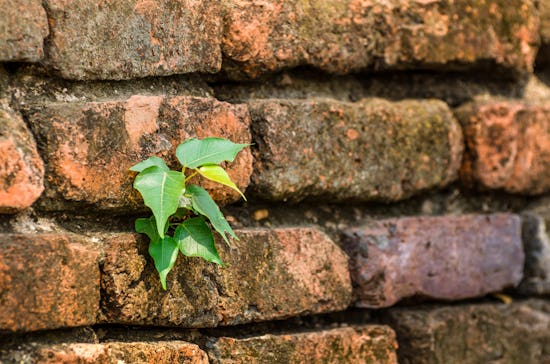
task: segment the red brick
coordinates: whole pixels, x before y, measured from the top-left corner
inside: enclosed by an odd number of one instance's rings
[[[422,191],[444,186],[456,178],[462,155],[462,132],[447,105],[442,102],[434,100],[391,102],[379,99],[364,99],[356,103],[352,103],[329,100],[266,99],[248,101],[252,121],[251,126],[257,142],[251,192],[263,199],[299,201],[305,199],[318,199],[336,201],[395,201],[411,196]]]
[[[238,338],[222,337],[216,339],[207,346],[207,350],[211,363],[220,364],[229,363],[233,364],[280,363],[290,364],[297,363],[343,363],[381,363],[388,364],[397,363],[396,350],[397,344],[393,330],[387,326],[375,325],[348,327],[301,333],[292,333],[281,335],[270,334],[239,339]]]
[[[375,221],[361,228],[351,228],[346,231],[346,248],[351,256],[351,272],[356,300],[356,305],[360,307],[388,307],[402,299],[410,297],[455,300],[481,296],[518,284],[522,277],[524,259],[520,231],[520,220],[518,216],[509,214],[495,214],[493,215],[476,215],[400,218]]]
[[[181,169],[173,154],[178,144],[191,137],[203,138],[213,136],[225,137],[235,142],[250,143],[249,120],[247,108],[243,105],[233,105],[210,98],[179,96],[172,97],[160,96],[143,96],[135,95],[126,100],[82,103],[60,103],[50,104],[29,115],[30,122],[44,148],[46,160],[47,186],[44,205],[47,209],[64,209],[69,207],[66,202],[81,205],[93,205],[97,208],[119,210],[127,212],[143,208],[141,196],[131,187],[136,173],[128,171],[132,165],[153,155],[170,158],[173,168]],[[238,154],[236,159],[227,169],[228,174],[242,190],[246,189],[252,169],[252,157],[248,148]],[[222,204],[236,201],[241,198],[237,192],[215,183],[206,181],[202,184],[212,192],[214,198]]]
[[[458,109],[455,114],[463,126],[465,137],[466,151],[461,171],[461,177],[464,183],[469,186],[476,186],[487,189],[500,189],[508,192],[532,195],[550,191],[550,104],[546,103],[536,104],[530,104],[520,101],[501,101],[494,100],[470,103]]]
[[[40,196],[44,188],[43,180],[44,176],[44,168],[43,163],[37,151],[34,139],[21,117],[12,110],[0,108],[0,213],[15,213],[32,205]]]
[[[538,42],[538,18],[533,2],[528,0],[492,0],[480,2],[475,0],[451,1],[402,0],[397,2],[352,0],[324,2],[238,0],[224,1],[226,13],[226,26],[222,46],[224,57],[224,70],[233,78],[253,78],[267,72],[273,72],[298,66],[310,66],[329,72],[339,74],[362,71],[368,69],[460,69],[476,67],[476,63],[489,62],[518,72],[531,71]]]
[[[426,307],[391,309],[387,311],[387,322],[396,331],[399,341],[398,358],[400,363],[422,364],[435,363],[523,363],[537,364],[550,362],[550,304],[546,301],[538,300],[519,301],[508,305],[498,303],[488,304],[470,304],[441,307]]]
[[[75,236],[58,234],[0,234],[0,306],[0,331],[29,331],[95,324],[99,309],[99,255],[97,251]]]
[[[66,78],[85,80],[94,79],[128,79],[136,77],[159,76],[193,72],[217,72],[221,66],[221,52],[220,47],[222,27],[219,2],[215,0],[171,0],[153,1],[147,0],[99,1],[77,0],[72,1],[54,0],[45,0],[52,35],[48,38],[46,63]]]
[[[196,345],[181,341],[162,341],[160,342],[114,342],[94,344],[92,343],[82,343],[62,344],[40,347],[31,354],[34,362],[41,363],[93,364],[98,363],[110,363],[114,364],[121,363],[132,363],[169,364],[173,363],[204,364],[208,364],[207,354]]]
[[[351,286],[346,255],[327,236],[313,228],[281,228],[272,230],[263,229],[237,230],[240,241],[233,241],[233,248],[229,249],[219,240],[217,245],[226,267],[221,267],[196,258],[179,257],[174,269],[167,277],[167,291],[163,291],[151,260],[147,255],[147,240],[133,234],[116,234],[105,240],[105,259],[102,266],[103,322],[129,324],[192,327],[211,327],[221,325],[232,325],[286,318],[293,316],[343,310],[349,305],[351,298]]]
[[[0,8],[2,11],[0,18],[0,61],[22,61],[37,62],[44,56],[43,46],[44,38],[49,34],[46,14],[40,0],[0,0]]]

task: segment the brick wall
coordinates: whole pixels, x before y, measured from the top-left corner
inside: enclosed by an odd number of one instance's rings
[[[430,363],[550,363],[550,196],[550,0],[513,0],[285,1],[265,0],[71,0],[0,0],[0,362],[11,363]],[[225,267],[180,255],[163,291],[143,237],[133,232],[133,219],[148,214],[132,184],[135,174],[127,168],[151,155],[169,157],[179,143],[188,138],[218,136],[253,145],[228,166],[228,173],[249,199],[244,203],[233,190],[205,183],[240,238],[231,248],[218,244]]]

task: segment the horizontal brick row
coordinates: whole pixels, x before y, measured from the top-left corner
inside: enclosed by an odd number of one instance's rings
[[[439,1],[408,0],[397,2],[366,2],[347,0],[331,4],[321,3],[305,3],[295,0],[282,3],[277,1],[237,0],[226,1],[172,0],[155,1],[127,0],[117,2],[76,0],[72,1],[46,0],[42,9],[38,0],[19,0],[1,3],[8,13],[0,21],[0,61],[24,60],[37,61],[43,56],[42,41],[47,36],[44,63],[63,77],[82,80],[97,79],[124,79],[194,72],[222,73],[232,78],[253,78],[265,73],[300,66],[311,66],[331,73],[347,73],[370,69],[463,69],[487,61],[517,72],[531,71],[538,40],[538,14],[531,0],[462,1],[458,4],[451,0]]]
[[[77,236],[64,234],[0,235],[0,299],[3,308],[0,312],[0,331],[29,331],[105,323],[191,327],[211,327],[221,325],[232,325],[347,309],[351,301],[351,286],[346,255],[326,235],[312,228],[283,228],[271,230],[236,230],[240,240],[230,249],[218,241],[221,256],[226,266],[220,267],[197,258],[180,258],[168,278],[168,291],[162,290],[157,273],[148,254],[146,239],[135,234],[112,234],[99,239],[101,244],[88,244]]]
[[[283,335],[277,335],[269,334],[241,339],[222,337],[213,340],[207,344],[207,351],[212,364],[237,363],[279,363],[283,364],[314,363],[373,363],[388,364],[397,363],[396,352],[397,345],[394,331],[387,326],[377,325],[368,325],[370,326],[347,327],[321,331],[314,331],[306,333],[290,333]]]
[[[320,328],[315,331],[305,332],[291,332],[284,334],[270,334],[245,338],[222,337],[216,338],[205,338],[206,342],[202,350],[197,345],[178,340],[160,341],[114,341],[99,343],[76,343],[50,344],[39,340],[28,345],[22,345],[15,349],[5,350],[0,349],[0,361],[8,363],[14,362],[53,363],[152,363],[221,363],[244,364],[264,363],[283,364],[322,362],[327,363],[356,363],[361,362],[387,364],[397,363],[396,354],[397,343],[393,330],[384,325],[368,325],[362,326],[327,329]]]
[[[221,136],[242,143],[254,143],[253,147],[245,149],[228,168],[229,175],[251,198],[272,201],[330,199],[335,202],[350,201],[397,201],[431,189],[442,187],[459,177],[466,186],[532,195],[550,192],[550,122],[550,107],[544,102],[489,100],[472,102],[457,109],[453,114],[445,103],[434,100],[407,100],[395,102],[371,98],[352,103],[327,99],[251,99],[242,104],[229,104],[210,97],[134,95],[126,99],[90,102],[61,102],[32,105],[23,112],[34,136],[29,133],[20,115],[6,107],[0,112],[0,147],[4,151],[0,156],[0,213],[14,213],[28,207],[41,196],[39,206],[46,210],[69,210],[83,207],[129,213],[143,211],[141,197],[132,187],[135,174],[127,170],[130,166],[152,155],[164,156],[173,168],[179,168],[173,154],[177,144],[189,137]],[[241,198],[235,191],[212,182],[197,179],[220,204],[232,203]],[[43,179],[44,169],[34,139],[35,137],[45,164],[45,193]]]
[[[399,362],[420,364],[429,363],[487,363],[491,362],[512,363],[550,363],[550,304],[546,301],[538,300],[522,301],[507,305],[495,303],[491,304],[471,304],[442,307],[427,307],[390,309],[385,320],[396,332],[399,343],[398,356]]]
[[[476,297],[517,285],[522,278],[524,255],[522,248],[520,219],[517,215],[503,214],[477,215],[397,218],[375,221],[363,227],[351,228],[345,231],[345,247],[351,258],[351,274],[354,286],[356,305],[360,307],[385,307],[393,305],[398,301],[409,297],[454,300]]]
[[[249,120],[248,111],[244,105],[233,105],[208,98],[185,96],[144,96],[136,95],[127,99],[101,102],[70,102],[52,103],[30,111],[27,116],[43,152],[46,162],[46,189],[42,205],[46,209],[63,209],[66,202],[75,205],[91,205],[95,208],[129,211],[139,209],[143,205],[140,195],[131,187],[136,174],[128,170],[132,165],[153,155],[164,157],[174,169],[181,169],[174,156],[177,145],[188,138],[223,137],[239,143],[250,143]],[[226,169],[229,175],[239,188],[246,189],[252,169],[252,157],[249,148],[238,154],[236,160]],[[237,201],[240,197],[237,192],[209,181],[202,182],[220,204]]]

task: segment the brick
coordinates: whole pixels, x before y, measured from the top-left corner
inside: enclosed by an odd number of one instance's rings
[[[32,349],[12,351],[5,355],[6,362],[16,362],[16,358],[26,358],[28,362],[39,363],[77,363],[81,364],[104,363],[149,363],[153,364],[186,363],[208,364],[207,354],[196,345],[182,341],[162,341],[160,342],[119,342],[97,343],[75,343],[47,345],[42,344]]]
[[[128,170],[132,165],[153,155],[171,159],[172,168],[181,168],[173,155],[178,144],[191,137],[203,138],[213,136],[225,137],[235,142],[250,143],[249,118],[246,106],[223,103],[210,98],[183,96],[168,97],[164,96],[144,96],[136,95],[127,99],[99,102],[53,103],[29,113],[30,123],[44,149],[47,185],[43,205],[46,209],[66,209],[72,206],[84,206],[128,212],[142,209],[143,203],[139,194],[132,186],[135,173]],[[252,169],[252,157],[249,149],[245,149],[227,169],[228,174],[242,190],[246,189]],[[212,193],[215,200],[222,204],[236,201],[241,198],[237,192],[213,182],[205,181],[201,184]]]
[[[499,304],[473,304],[431,308],[432,307],[390,309],[387,321],[397,333],[399,343],[398,358],[400,363],[420,364],[469,363],[545,363],[550,362],[550,303],[543,301],[532,300],[524,302],[515,302],[509,305]]]
[[[519,292],[526,295],[550,295],[550,241],[546,225],[550,218],[550,212],[546,208],[545,214],[541,214],[531,211],[527,212],[522,215],[522,236],[525,254],[525,262],[524,277],[518,289]]]
[[[327,72],[341,74],[374,69],[378,70],[427,69],[466,69],[489,63],[517,72],[531,71],[538,43],[538,17],[532,1],[527,0],[451,1],[404,0],[400,1],[366,1],[348,0],[329,3],[321,2],[284,1],[232,0],[224,3],[226,12],[226,28],[223,38],[224,70],[231,78],[253,78],[268,72],[274,72],[299,66],[310,66]]]
[[[351,228],[345,231],[345,246],[351,257],[351,273],[357,307],[388,307],[402,299],[410,297],[453,300],[477,297],[518,284],[522,277],[524,259],[520,231],[520,220],[518,216],[509,214],[494,214],[492,215],[477,215],[422,217],[408,217],[374,221],[363,227]]]
[[[456,178],[463,147],[461,130],[445,103],[436,100],[390,102],[379,99],[364,99],[356,103],[341,102],[327,99],[305,100],[266,100],[249,100],[249,108],[252,120],[251,128],[256,141],[254,172],[252,179],[251,192],[263,199],[299,201],[305,199],[319,199],[335,201],[396,201],[426,190],[446,185]]]
[[[550,45],[550,3],[547,1],[539,1],[537,5],[539,13],[540,23],[540,31],[541,43],[545,45]]]
[[[463,183],[470,187],[475,186],[485,189],[499,189],[507,192],[534,195],[550,191],[550,103],[537,103],[533,104],[520,101],[509,101],[489,100],[470,103],[456,110],[455,115],[461,123],[464,129],[466,149],[463,164],[460,172]]]
[[[42,59],[44,54],[43,47],[44,38],[48,35],[48,23],[45,11],[40,0],[0,0],[0,7],[1,11],[0,18],[0,61],[21,61],[36,62]]]
[[[351,298],[351,287],[346,256],[327,236],[313,228],[282,228],[273,230],[263,229],[235,230],[240,241],[234,241],[231,250],[219,241],[217,245],[226,267],[220,267],[197,258],[180,257],[167,280],[167,291],[163,291],[151,259],[147,256],[147,240],[133,234],[116,234],[105,240],[105,258],[102,268],[102,298],[103,322],[129,324],[192,327],[212,327],[220,325],[234,325],[260,321],[287,318],[292,316],[342,310],[349,305]]]
[[[15,213],[31,206],[40,196],[44,188],[44,165],[37,151],[34,139],[20,115],[8,108],[0,107],[0,213]]]
[[[46,63],[63,77],[80,80],[101,79],[125,79],[195,72],[217,72],[221,66],[221,33],[222,27],[219,2],[214,0],[165,0],[159,1],[137,0],[127,0],[114,2],[103,0],[99,1],[77,0],[68,2],[61,0],[45,0],[52,34],[47,41],[47,56]]]
[[[0,234],[0,306],[0,331],[32,331],[94,324],[99,310],[99,253],[76,236],[50,233],[46,234]]]
[[[393,330],[387,326],[377,325],[368,325],[370,326],[346,327],[312,332],[294,333],[279,335],[269,334],[240,339],[227,337],[220,337],[207,344],[207,350],[211,363],[219,364],[228,363],[236,364],[277,363],[283,364],[300,363],[383,363],[387,364],[397,363],[396,352],[397,344]]]

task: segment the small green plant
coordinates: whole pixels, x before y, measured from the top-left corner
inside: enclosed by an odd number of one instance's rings
[[[153,214],[150,218],[138,218],[135,222],[135,230],[148,236],[150,241],[148,250],[159,274],[162,286],[166,291],[166,277],[176,262],[178,251],[187,256],[200,257],[211,262],[223,265],[216,248],[211,227],[215,229],[229,246],[228,236],[238,239],[217,205],[206,190],[196,185],[187,185],[188,181],[198,174],[206,178],[227,186],[239,192],[244,199],[245,197],[225,171],[219,164],[225,161],[233,162],[236,155],[249,144],[238,144],[222,138],[206,138],[202,140],[192,138],[182,143],[176,148],[176,156],[183,167],[181,171],[170,170],[162,158],[154,156],[131,167],[131,171],[138,172],[133,185],[142,195],[145,205],[151,209]]]

